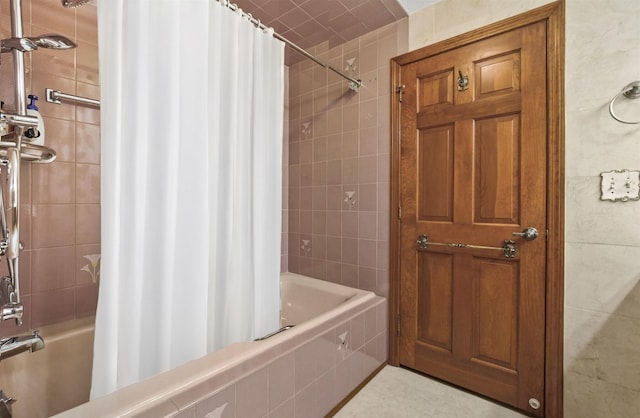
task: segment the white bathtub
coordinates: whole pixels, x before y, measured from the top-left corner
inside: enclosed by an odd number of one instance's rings
[[[324,416],[382,364],[387,360],[387,311],[386,300],[371,293],[285,272],[281,281],[282,305],[282,325],[296,325],[295,327],[262,341],[237,343],[115,392],[60,413],[57,417],[117,417],[122,416],[153,417],[260,417],[293,416],[308,418]],[[76,342],[64,340],[82,336],[84,349],[88,354],[88,368],[91,361],[92,327],[84,325],[80,331],[63,331],[60,337],[46,336],[47,330],[42,332],[47,348],[35,353],[28,353],[0,362],[0,373],[5,362],[20,357],[21,367],[31,368],[35,356],[42,355],[47,359],[39,362],[33,376],[45,376],[59,387],[83,385],[67,392],[75,392],[68,400],[58,399],[52,409],[33,408],[41,399],[60,396],[32,392],[12,393],[13,388],[6,384],[4,373],[0,374],[5,392],[19,400],[14,406],[14,417],[46,417],[66,409],[61,405],[68,401],[66,408],[70,408],[88,399],[90,372],[86,365],[70,365],[76,360],[66,353],[64,347],[76,346]],[[68,379],[70,369],[74,369],[82,377]],[[40,367],[55,370],[44,372]],[[51,348],[60,343],[60,349]]]

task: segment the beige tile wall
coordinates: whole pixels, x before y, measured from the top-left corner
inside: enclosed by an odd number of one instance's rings
[[[38,104],[45,121],[46,133],[45,144],[57,151],[57,160],[51,164],[22,163],[21,214],[21,238],[25,246],[20,259],[22,294],[26,312],[24,325],[18,329],[11,320],[0,324],[0,335],[10,335],[45,325],[94,314],[97,300],[98,282],[92,262],[100,253],[100,140],[99,131],[100,117],[98,109],[69,103],[60,105],[45,103],[45,88],[52,88],[72,94],[99,99],[97,20],[95,3],[75,9],[64,9],[58,0],[22,0],[24,33],[29,36],[47,33],[56,33],[66,36],[78,44],[78,49],[62,51],[40,49],[26,55],[27,74],[26,79],[27,93],[39,96]],[[3,53],[0,68],[0,96],[8,110],[13,108],[14,94],[12,56]],[[5,38],[11,35],[9,0],[0,0],[0,37]],[[0,263],[2,274],[6,274],[5,259]]]
[[[600,172],[623,169],[640,170],[640,127],[617,123],[608,114],[607,107],[611,98],[627,84],[640,78],[637,48],[640,41],[640,3],[633,0],[566,0],[566,78],[565,82],[566,114],[566,158],[565,359],[565,418],[637,417],[640,410],[640,220],[640,202],[614,203],[600,201]],[[470,6],[468,0],[445,0],[409,16],[409,36],[412,49],[436,42],[542,5],[549,1],[493,0],[473,3],[473,14],[450,13]],[[640,103],[622,103],[618,109],[630,118],[640,118]]]
[[[290,271],[372,291],[385,297],[389,292],[389,265],[390,99],[390,58],[407,51],[406,18],[330,50],[325,42],[311,51],[326,62],[354,77],[362,80],[364,84],[357,93],[350,90],[346,80],[307,59],[290,67],[289,100],[289,238],[288,243]]]

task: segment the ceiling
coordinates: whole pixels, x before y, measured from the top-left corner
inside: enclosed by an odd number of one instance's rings
[[[439,0],[233,0],[236,4],[246,12],[257,18],[267,26],[273,27],[276,32],[292,42],[305,49],[329,41],[329,48],[339,45],[407,16],[407,14],[433,3]],[[287,64],[291,64],[301,59],[301,55],[286,47],[285,51]]]

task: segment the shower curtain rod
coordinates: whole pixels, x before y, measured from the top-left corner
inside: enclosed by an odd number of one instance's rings
[[[322,61],[302,48],[273,30],[273,37],[277,38],[307,58],[328,69],[334,72],[349,81],[349,88],[354,91],[358,92],[358,88],[362,86],[362,82],[360,79],[356,79],[345,74],[331,65]],[[262,30],[267,29],[272,29],[261,23],[260,19],[255,18],[249,13],[244,12],[237,4],[229,2],[228,0],[216,0],[217,2],[235,12],[241,12],[243,17],[247,18],[248,20],[258,28]]]

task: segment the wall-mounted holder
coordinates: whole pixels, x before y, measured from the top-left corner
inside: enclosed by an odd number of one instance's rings
[[[640,98],[640,81],[635,81],[625,86],[611,101],[609,105],[609,112],[612,117],[617,121],[626,124],[640,124],[640,121],[629,121],[619,118],[615,113],[613,109],[614,103],[621,95],[628,99],[636,99]]]
[[[61,99],[75,101],[84,104],[100,107],[100,102],[99,100],[83,97],[69,94],[50,88],[45,88],[46,97],[46,101],[50,103],[62,104]]]
[[[633,171],[625,169],[621,170],[617,170],[601,173],[601,200],[618,201],[625,202],[631,200],[640,200],[640,171]]]

